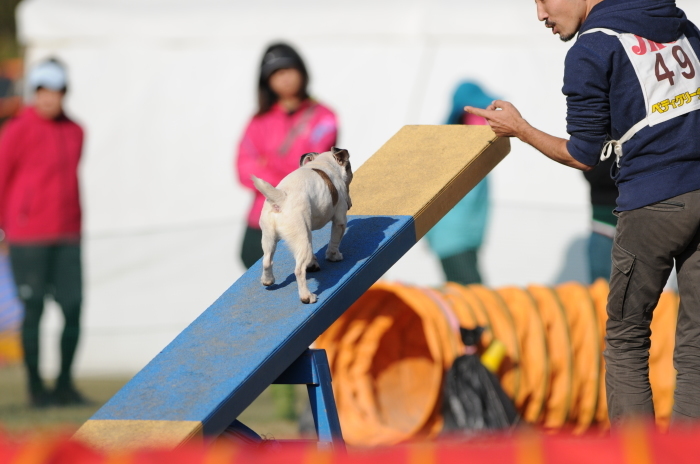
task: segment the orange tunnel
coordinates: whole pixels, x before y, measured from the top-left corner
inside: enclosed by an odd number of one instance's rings
[[[445,373],[456,357],[464,353],[459,328],[484,327],[481,351],[496,341],[504,346],[505,355],[496,372],[504,390],[513,400],[523,420],[547,430],[568,429],[580,434],[592,428],[608,429],[603,356],[608,285],[601,279],[589,287],[576,283],[566,283],[553,288],[533,285],[525,289],[509,287],[494,290],[478,285],[464,286],[448,283],[442,290],[384,282],[378,282],[318,339],[315,346],[327,350],[333,377],[333,385],[344,436],[349,444],[367,446],[396,444],[410,439],[434,437],[442,430],[441,395]],[[667,426],[671,413],[676,376],[672,361],[676,318],[679,301],[675,292],[664,292],[654,313],[650,359],[650,378],[658,425]]]

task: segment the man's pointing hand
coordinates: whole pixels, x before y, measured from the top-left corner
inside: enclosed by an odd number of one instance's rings
[[[523,132],[529,125],[522,117],[519,111],[511,103],[499,100],[496,100],[485,109],[481,109],[468,106],[463,109],[472,114],[485,118],[498,137],[516,137],[520,138]]]

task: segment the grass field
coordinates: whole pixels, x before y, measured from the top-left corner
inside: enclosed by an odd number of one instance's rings
[[[71,433],[78,428],[130,379],[123,377],[88,377],[76,379],[76,386],[85,396],[94,402],[92,406],[69,407],[52,407],[40,409],[30,408],[28,404],[23,369],[18,366],[0,367],[0,428],[12,434],[38,433]],[[278,439],[299,438],[297,422],[276,419],[270,391],[266,390],[239,418],[244,423],[263,436]],[[297,386],[297,410],[301,410],[308,401],[305,386]]]

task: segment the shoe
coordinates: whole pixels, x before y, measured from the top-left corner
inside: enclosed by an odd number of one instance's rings
[[[53,405],[53,398],[51,394],[47,391],[42,388],[40,389],[32,389],[29,394],[30,402],[30,407],[40,409],[48,407]]]
[[[60,386],[55,389],[51,395],[53,403],[59,406],[87,406],[94,403],[86,398],[71,385],[67,386]]]

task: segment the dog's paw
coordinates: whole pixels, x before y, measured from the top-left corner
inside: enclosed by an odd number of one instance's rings
[[[315,294],[311,293],[309,293],[307,297],[300,297],[301,302],[307,304],[316,303],[317,301],[317,297]]]
[[[264,276],[261,280],[262,285],[265,286],[270,286],[274,284],[275,282],[275,278],[273,277],[269,279],[266,279]]]
[[[333,262],[337,262],[343,260],[343,256],[341,252],[340,251],[336,251],[332,252],[331,251],[327,251],[325,256],[326,260]]]
[[[313,263],[309,264],[310,265],[306,268],[306,272],[317,272],[321,270],[321,268],[315,260]]]

